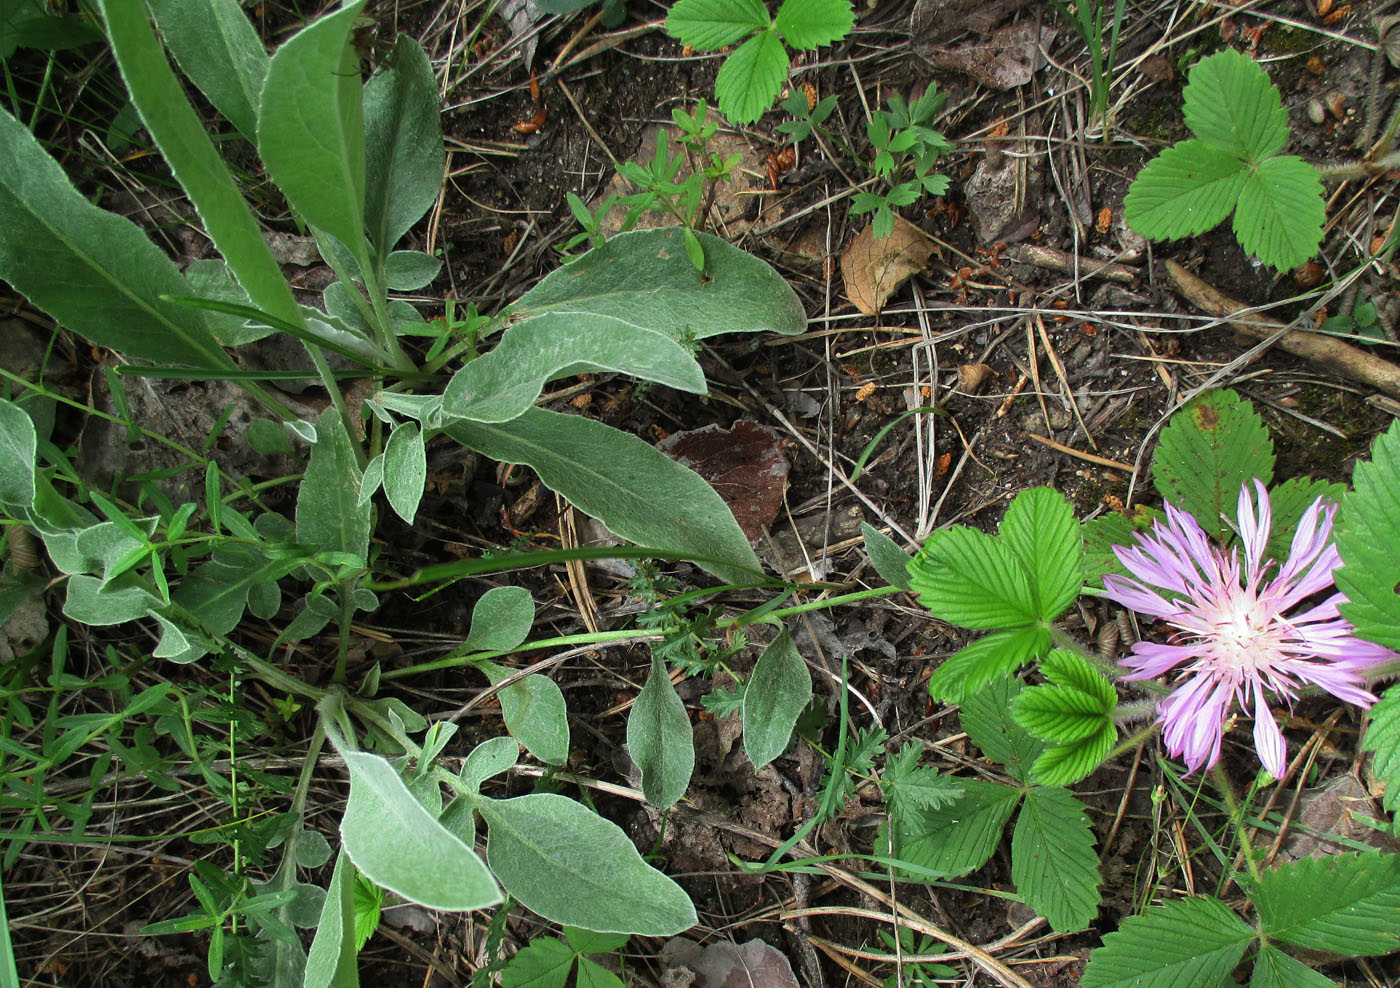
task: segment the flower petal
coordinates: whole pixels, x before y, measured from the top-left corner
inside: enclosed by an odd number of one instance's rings
[[[1254,699],[1254,743],[1263,767],[1276,779],[1282,778],[1285,770],[1286,745],[1282,734],[1267,703],[1262,686],[1256,681],[1253,685]]]

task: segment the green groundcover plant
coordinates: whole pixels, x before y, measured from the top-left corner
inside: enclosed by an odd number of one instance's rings
[[[1197,235],[1222,223],[1234,211],[1233,230],[1243,249],[1277,269],[1290,269],[1313,257],[1321,241],[1326,208],[1317,171],[1297,156],[1279,154],[1289,138],[1288,118],[1278,90],[1255,60],[1231,49],[1203,58],[1192,70],[1184,92],[1183,113],[1193,137],[1163,151],[1145,167],[1132,184],[1124,204],[1124,218],[1132,229],[1152,239],[1173,239]]]

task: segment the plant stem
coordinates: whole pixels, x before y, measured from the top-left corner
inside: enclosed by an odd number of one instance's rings
[[[1217,762],[1211,769],[1212,779],[1223,796],[1229,815],[1231,823],[1238,837],[1242,853],[1251,877],[1257,881],[1260,877],[1260,870],[1255,860],[1247,831],[1243,824],[1243,807],[1239,802],[1223,770]]]

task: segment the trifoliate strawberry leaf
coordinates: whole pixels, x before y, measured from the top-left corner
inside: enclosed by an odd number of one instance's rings
[[[578,957],[577,988],[625,988],[624,982],[616,974],[599,964],[585,957]]]
[[[1370,462],[1358,463],[1353,474],[1354,490],[1343,499],[1336,526],[1336,545],[1344,565],[1335,572],[1336,585],[1349,600],[1340,606],[1341,614],[1356,627],[1357,635],[1395,650],[1400,649],[1400,598],[1394,591],[1400,580],[1400,554],[1394,550],[1400,543],[1400,423],[1395,423],[1375,442]]]
[[[1258,163],[1240,191],[1233,224],[1237,240],[1249,254],[1282,271],[1299,266],[1315,255],[1322,238],[1326,212],[1321,183],[1316,170],[1297,156],[1271,157]]]
[[[1098,859],[1094,851],[1093,830],[1080,802],[1066,788],[1037,786],[1028,792],[1014,830],[1012,842],[1012,878],[1024,902],[1047,920],[1056,932],[1066,933],[1084,929],[1093,919],[1100,904]]]
[[[1303,948],[1349,955],[1385,954],[1400,946],[1400,930],[1395,919],[1400,915],[1400,855],[1371,853],[1346,853],[1323,858],[1308,858],[1264,872],[1247,892],[1258,911],[1261,931],[1266,937]]]
[[[1014,672],[1021,666],[1044,654],[1051,645],[1050,633],[1043,627],[1029,626],[994,632],[974,642],[946,659],[930,678],[929,687],[932,696],[950,702],[959,703],[991,682]]]
[[[1030,577],[1031,589],[1038,616],[1047,621],[1054,620],[1073,602],[1083,588],[1080,577],[1082,545],[1072,506],[1063,495],[1049,488],[1042,487],[1024,491],[1013,500],[1000,527],[998,537],[1014,551]]]
[[[937,809],[893,820],[881,829],[876,845],[881,851],[892,842],[893,857],[943,877],[958,877],[981,867],[990,857],[1000,842],[1003,829],[1021,796],[1023,790],[978,780],[959,780],[964,790],[961,797]],[[929,877],[918,873],[907,873],[917,877]]]
[[[1103,763],[1117,738],[1117,729],[1111,720],[1104,719],[1094,734],[1081,740],[1057,744],[1044,751],[1035,761],[1032,767],[1031,778],[1041,785],[1069,786],[1085,778]]]
[[[1333,503],[1340,503],[1346,493],[1345,485],[1304,477],[1295,477],[1282,483],[1269,491],[1269,497],[1272,514],[1272,531],[1265,550],[1265,556],[1280,563],[1287,559],[1298,524],[1306,510],[1320,498]]]
[[[1249,166],[1236,156],[1198,140],[1188,140],[1166,149],[1143,169],[1132,184],[1124,201],[1124,221],[1137,233],[1153,239],[1176,239],[1200,234],[1216,226],[1229,216],[1249,175]]]
[[[1078,691],[1096,699],[1102,713],[1111,714],[1116,705],[1117,696],[1113,686],[1103,674],[1082,657],[1066,649],[1054,649],[1046,656],[1041,665],[1041,673],[1053,684]]]
[[[1336,983],[1325,977],[1303,963],[1269,944],[1265,944],[1255,959],[1254,969],[1248,988],[1336,988]]]
[[[1222,542],[1229,531],[1221,517],[1234,518],[1242,485],[1257,478],[1269,484],[1275,460],[1271,439],[1258,414],[1232,390],[1225,389],[1208,392],[1191,401],[1174,415],[1163,431],[1153,461],[1154,483],[1160,494],[1178,508],[1191,514],[1207,534]]]
[[[1009,628],[1035,623],[1038,616],[1028,574],[1014,551],[1005,542],[965,526],[954,526],[933,533],[908,567],[911,585],[921,604],[941,620],[974,630]]]
[[[502,973],[502,988],[564,988],[574,963],[575,953],[570,947],[554,937],[538,937],[513,955]]]
[[[1046,745],[1032,737],[1012,718],[1012,705],[1025,687],[1020,680],[1007,676],[991,683],[962,702],[960,717],[964,731],[986,756],[1003,764],[1010,775],[1023,782],[1029,778],[1031,765]]]
[[[1288,119],[1278,91],[1260,65],[1242,52],[1227,49],[1205,58],[1190,70],[1189,81],[1183,93],[1183,115],[1194,136],[1202,141],[1245,160],[1258,161],[1278,153],[1288,138]]]
[[[772,21],[762,0],[676,0],[667,15],[666,30],[672,37],[701,51],[713,51],[730,45],[751,33],[768,29]]]
[[[849,33],[854,23],[854,14],[850,0],[784,0],[776,15],[775,26],[789,46],[800,49],[811,49],[838,41]]]
[[[1104,946],[1093,951],[1081,980],[1081,988],[1197,988],[1220,985],[1239,962],[1256,933],[1217,898],[1192,898],[1168,903],[1124,920],[1117,931],[1104,936]]]
[[[1374,776],[1385,783],[1384,806],[1387,811],[1394,811],[1400,807],[1400,683],[1387,689],[1370,711],[1370,719],[1361,743],[1363,750],[1374,752],[1372,767]]]
[[[1032,736],[1054,743],[1068,743],[1080,741],[1100,733],[1105,723],[1111,723],[1101,703],[1092,696],[1073,689],[1051,685],[1029,687],[1015,698],[1011,712],[1014,720]]]
[[[715,79],[715,91],[719,108],[733,124],[748,124],[755,122],[775,102],[789,69],[789,59],[782,43],[772,29],[766,29],[746,41],[725,60]]]

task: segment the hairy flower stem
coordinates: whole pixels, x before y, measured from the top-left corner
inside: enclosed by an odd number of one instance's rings
[[[1239,802],[1225,773],[1218,762],[1211,768],[1212,779],[1224,798],[1232,826],[1237,834],[1245,864],[1252,878],[1258,882],[1260,876],[1260,870],[1254,856],[1247,830],[1243,823],[1243,807]]]

